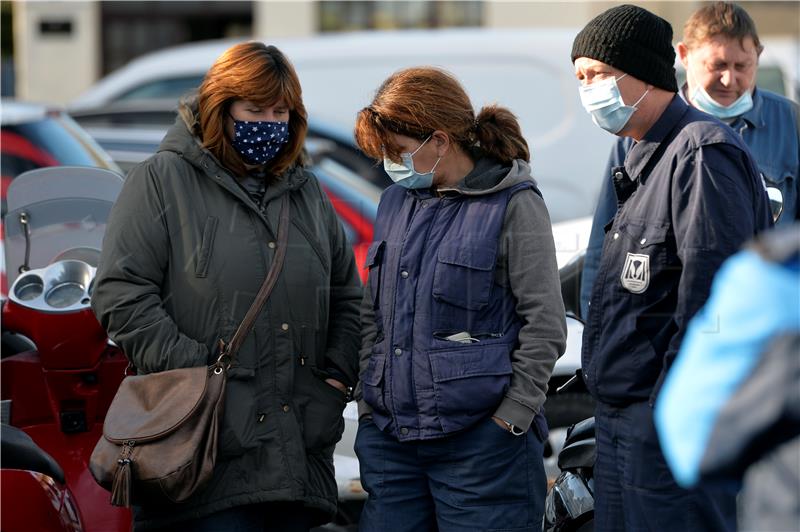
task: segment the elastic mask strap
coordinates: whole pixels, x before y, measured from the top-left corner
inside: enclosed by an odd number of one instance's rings
[[[431,137],[432,139],[432,135],[429,135],[415,151],[409,154],[413,157],[430,139]]]
[[[439,157],[434,165],[428,173],[433,173],[438,165],[442,157]]]
[[[643,95],[637,100],[638,101],[631,106],[633,107],[637,107],[639,103],[643,100],[650,91],[650,89],[647,89]]]

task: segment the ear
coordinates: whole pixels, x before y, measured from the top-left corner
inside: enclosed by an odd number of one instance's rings
[[[688,69],[688,59],[689,49],[687,45],[683,42],[678,42],[677,47],[678,55],[682,64],[684,69]]]
[[[438,157],[444,156],[449,150],[451,146],[451,140],[449,136],[446,132],[439,130],[435,130],[432,135],[432,139],[431,139],[436,147]]]

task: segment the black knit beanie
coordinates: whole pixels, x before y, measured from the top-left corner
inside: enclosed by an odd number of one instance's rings
[[[574,40],[571,56],[573,64],[578,57],[586,57],[600,61],[616,68],[642,81],[672,92],[678,92],[674,66],[675,54],[672,44],[672,29],[669,22],[642,8],[632,5],[622,5],[610,9],[602,13],[589,22]]]

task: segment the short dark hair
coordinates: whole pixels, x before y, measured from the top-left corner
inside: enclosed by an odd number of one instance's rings
[[[685,24],[684,29],[683,41],[690,48],[697,46],[702,42],[720,35],[733,39],[738,39],[741,45],[746,37],[751,37],[759,54],[763,48],[760,42],[754,22],[747,12],[740,6],[731,2],[718,1],[703,7],[694,12]]]

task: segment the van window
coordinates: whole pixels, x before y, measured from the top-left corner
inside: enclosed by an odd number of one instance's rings
[[[177,98],[183,95],[189,91],[198,87],[202,82],[204,76],[198,76],[194,75],[176,78],[169,78],[151,81],[136,87],[116,97],[115,100],[131,100],[146,99]]]
[[[459,79],[472,99],[476,111],[483,105],[498,103],[511,109],[518,117],[531,151],[533,174],[541,189],[554,223],[591,215],[596,203],[603,171],[614,137],[596,127],[580,105],[577,82],[568,66],[557,67],[527,55],[473,53],[468,56],[438,54],[433,64],[447,69]],[[393,72],[402,67],[432,63],[430,56],[413,56],[378,58],[352,58],[346,62],[303,61],[295,63],[303,84],[304,98],[309,115],[329,123],[339,124],[351,129],[356,113],[370,102],[379,84]]]

